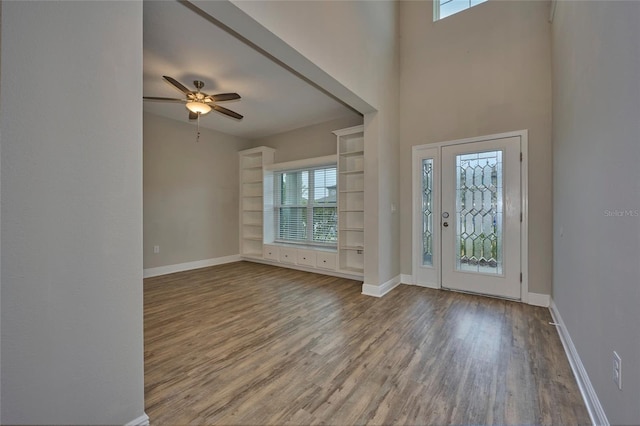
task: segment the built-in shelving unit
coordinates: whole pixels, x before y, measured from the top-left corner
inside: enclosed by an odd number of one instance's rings
[[[333,132],[337,137],[338,169],[338,190],[339,195],[338,200],[338,270],[350,273],[363,274],[364,270],[364,134],[363,125],[339,130]]]
[[[243,257],[263,258],[264,221],[264,166],[273,163],[275,150],[267,147],[258,147],[239,152],[240,186],[240,252]]]

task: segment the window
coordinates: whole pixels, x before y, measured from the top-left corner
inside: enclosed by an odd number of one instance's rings
[[[337,245],[337,170],[335,166],[325,167],[298,170],[275,172],[275,201],[276,240],[283,242],[324,245]]]
[[[434,21],[440,20],[459,12],[470,8],[488,0],[434,0]]]

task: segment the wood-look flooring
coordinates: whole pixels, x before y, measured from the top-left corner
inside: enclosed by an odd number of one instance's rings
[[[402,285],[381,299],[361,295],[361,282],[245,262],[239,262],[144,280],[145,362],[145,404],[152,425],[362,424],[442,425],[447,424],[588,424],[590,420],[547,309],[501,300]]]

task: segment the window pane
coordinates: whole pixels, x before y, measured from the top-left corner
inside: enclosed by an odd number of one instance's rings
[[[280,205],[289,205],[300,206],[308,204],[308,193],[309,187],[308,176],[308,171],[300,171],[296,172],[282,172],[280,179]]]
[[[285,240],[303,241],[306,240],[307,220],[307,207],[281,207],[279,210],[279,223],[278,238]]]
[[[313,210],[313,240],[317,242],[337,242],[337,211],[336,207],[315,207]]]
[[[336,203],[337,181],[337,171],[335,167],[334,168],[320,169],[314,170],[314,204]]]

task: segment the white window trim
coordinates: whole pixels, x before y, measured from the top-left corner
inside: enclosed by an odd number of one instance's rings
[[[337,155],[327,155],[329,156],[316,157],[314,158],[285,162],[269,164],[264,166],[264,170],[271,172],[292,171],[300,169],[316,168],[324,166],[335,166],[337,163]]]
[[[465,11],[477,6],[488,1],[489,0],[485,0],[480,3],[472,5],[470,0],[466,0],[469,1],[469,6],[465,8],[444,17],[440,17],[441,0],[433,0],[433,23]]]

